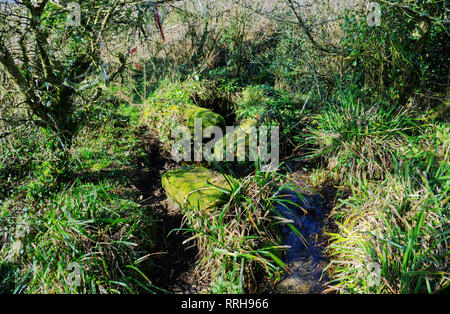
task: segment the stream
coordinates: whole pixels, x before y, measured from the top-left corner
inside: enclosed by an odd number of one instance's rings
[[[285,252],[283,261],[287,264],[288,271],[284,278],[275,286],[274,293],[317,294],[323,291],[321,280],[322,272],[327,264],[324,252],[324,247],[320,243],[320,237],[321,229],[324,225],[325,213],[324,199],[319,195],[309,195],[302,193],[302,191],[283,190],[277,194],[281,201],[277,204],[276,209],[283,218],[293,221],[292,224],[299,232],[301,237],[289,227],[287,223],[280,223],[280,231],[282,235],[284,245],[290,246]],[[308,213],[305,213],[302,208]]]

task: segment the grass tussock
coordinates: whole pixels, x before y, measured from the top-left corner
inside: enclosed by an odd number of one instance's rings
[[[311,117],[305,134],[301,135],[305,144],[312,146],[309,157],[313,158],[322,157],[326,159],[328,169],[338,171],[341,177],[352,176],[370,179],[381,178],[392,168],[394,159],[398,150],[410,143],[420,130],[420,120],[414,116],[410,107],[395,107],[380,101],[371,103],[369,99],[363,95],[361,91],[351,86],[339,86],[336,91],[335,98],[325,105],[320,112]]]
[[[428,152],[421,152],[401,162],[396,161],[393,173],[387,174],[384,180],[369,182],[360,179],[352,188],[352,194],[348,199],[340,200],[333,213],[338,222],[338,232],[331,234],[329,250],[332,260],[329,270],[333,278],[330,282],[330,290],[345,291],[349,293],[433,293],[442,292],[449,287],[450,279],[448,253],[448,244],[450,240],[449,225],[449,178],[450,170],[449,163],[450,143],[446,137],[442,137],[442,126],[431,130],[422,137],[425,143],[427,139],[433,144]]]

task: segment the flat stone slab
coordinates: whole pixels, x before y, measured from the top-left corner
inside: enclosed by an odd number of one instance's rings
[[[162,185],[168,196],[179,204],[183,211],[191,209],[197,209],[202,212],[212,212],[219,206],[227,201],[229,195],[223,191],[231,189],[224,176],[221,174],[203,167],[189,167],[181,169],[165,172],[162,176]]]

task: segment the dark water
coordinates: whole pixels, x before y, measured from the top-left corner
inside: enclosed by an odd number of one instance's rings
[[[276,285],[275,292],[280,293],[320,293],[323,289],[320,281],[323,269],[326,264],[326,259],[323,252],[324,248],[319,242],[319,236],[325,216],[324,201],[320,195],[314,195],[300,194],[301,191],[284,190],[278,193],[278,198],[282,200],[277,204],[276,208],[280,216],[293,221],[292,226],[298,230],[301,235],[296,234],[285,222],[279,225],[284,244],[291,247],[285,251],[284,261],[288,267],[288,271],[284,278]]]

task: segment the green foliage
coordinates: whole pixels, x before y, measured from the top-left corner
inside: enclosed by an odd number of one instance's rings
[[[383,177],[386,171],[391,169],[394,153],[414,136],[419,128],[420,122],[412,117],[409,108],[396,108],[387,103],[382,102],[370,103],[370,98],[353,84],[342,85],[338,83],[338,87],[335,91],[335,96],[320,112],[310,117],[310,125],[305,133],[298,136],[299,140],[312,147],[309,157],[323,156],[327,158],[329,168],[337,171],[342,175],[351,174],[362,177],[375,178]]]
[[[21,285],[20,284],[20,269],[17,265],[13,263],[0,261],[0,294],[10,294],[20,292]]]
[[[305,112],[303,106],[304,102],[300,103],[301,97],[297,97],[283,90],[277,89],[267,85],[248,85],[242,92],[236,103],[236,114],[238,119],[257,119],[262,125],[271,126],[280,126],[280,144],[283,151],[293,149],[295,145],[291,139],[302,130],[303,126],[301,122],[304,117]]]
[[[245,293],[243,286],[243,268],[244,264],[238,265],[238,259],[234,258],[232,261],[232,265],[231,270],[227,271],[225,270],[227,269],[226,264],[222,264],[223,269],[218,279],[212,284],[211,289],[211,294],[241,294]]]
[[[303,83],[310,83],[307,75],[305,75],[304,69],[308,52],[304,50],[305,42],[305,37],[297,35],[300,33],[299,27],[293,24],[281,24],[275,42],[275,47],[266,51],[264,58],[269,61],[267,65],[268,71],[274,78],[276,86],[290,92],[301,91]]]
[[[156,249],[158,229],[154,217],[133,200],[137,199],[136,191],[130,187],[133,181],[135,160],[142,152],[135,149],[139,144],[134,131],[128,124],[136,125],[138,112],[134,106],[123,105],[118,107],[107,106],[93,107],[89,121],[75,139],[70,157],[63,162],[69,163],[71,172],[64,172],[63,181],[54,177],[67,167],[58,166],[58,158],[50,147],[46,149],[44,161],[34,160],[30,167],[31,176],[16,183],[0,202],[0,230],[5,236],[0,255],[0,269],[3,292],[30,293],[118,293],[155,292],[159,290],[149,282],[147,275],[152,271],[152,259],[142,258]],[[69,266],[72,262],[81,265],[81,286],[71,287],[69,280],[73,270]],[[47,143],[56,137],[49,136]]]
[[[227,66],[231,74],[235,76],[241,76],[244,69],[245,61],[245,45],[244,40],[246,28],[246,21],[244,16],[238,16],[237,18],[232,20],[231,24],[224,35],[223,38],[229,50],[229,54],[227,60]]]
[[[44,1],[37,2],[29,1],[20,2],[14,1],[1,2],[2,9],[5,13],[0,16],[0,68],[6,75],[8,81],[20,97],[20,102],[27,107],[27,118],[21,122],[32,120],[37,124],[54,133],[60,139],[55,149],[69,149],[73,138],[85,120],[85,115],[74,114],[80,109],[79,102],[84,90],[97,88],[92,98],[98,99],[101,95],[101,89],[118,75],[122,75],[127,66],[127,59],[130,55],[130,42],[126,36],[132,37],[141,29],[144,22],[140,15],[136,19],[131,14],[133,10],[142,11],[142,4],[122,2],[111,5],[108,1],[98,0],[80,2],[81,18],[80,27],[65,25],[68,14],[66,2]],[[120,65],[114,65],[110,60],[118,60]],[[120,41],[120,45],[116,45],[116,41]]]
[[[445,1],[437,0],[433,1],[420,1],[413,3],[400,3],[404,1],[393,1],[394,5],[381,4],[382,8],[382,18],[380,27],[372,27],[367,24],[366,19],[358,18],[364,13],[352,11],[348,13],[342,26],[344,34],[342,45],[348,54],[346,61],[347,65],[354,71],[364,75],[364,84],[380,96],[387,96],[392,100],[404,105],[413,94],[431,98],[435,96],[442,96],[445,92],[448,70],[441,65],[447,63],[446,43],[448,39],[448,30],[442,22],[445,14],[443,8]]]
[[[242,92],[241,98],[238,101],[236,110],[237,114],[240,118],[245,118],[254,117],[258,115],[263,115],[267,108],[267,103],[265,98],[264,91],[265,86],[260,86],[250,85],[245,88]]]
[[[98,293],[133,292],[141,286],[152,288],[140,275],[127,268],[128,265],[148,268],[151,264],[139,264],[138,259],[152,249],[156,232],[152,217],[142,212],[138,205],[128,200],[129,195],[121,195],[114,191],[119,188],[106,181],[97,185],[78,182],[50,197],[47,204],[43,203],[27,215],[18,216],[13,210],[2,219],[1,228],[15,228],[11,220],[21,221],[29,227],[22,233],[16,232],[1,251],[2,258],[20,261],[20,266],[24,292],[33,293],[72,293],[85,292]],[[72,288],[67,282],[70,272],[68,265],[73,262],[77,263],[83,268],[81,286]],[[21,251],[14,251],[13,243],[21,243]]]
[[[337,226],[329,232],[328,251],[331,261],[328,269],[329,289],[343,293],[439,293],[449,288],[448,262],[449,220],[449,128],[444,116],[448,107],[448,35],[445,0],[382,2],[381,26],[368,27],[364,12],[350,10],[345,13],[341,24],[318,21],[319,10],[308,17],[305,10],[275,10],[264,13],[258,3],[249,11],[238,1],[222,16],[212,2],[203,15],[181,6],[168,15],[163,27],[187,31],[181,39],[168,33],[165,45],[142,29],[143,12],[151,3],[131,7],[120,1],[113,6],[107,1],[82,1],[82,24],[90,27],[65,27],[67,9],[52,1],[40,9],[16,2],[22,19],[0,15],[0,65],[9,76],[0,76],[0,293],[161,293],[148,279],[154,270],[151,255],[157,248],[158,229],[153,215],[137,203],[136,182],[137,160],[150,160],[137,133],[144,124],[159,132],[163,150],[171,147],[170,130],[182,121],[192,127],[192,118],[202,116],[213,124],[280,126],[281,158],[298,154],[313,161],[310,179],[317,186],[334,184],[338,189],[331,217]],[[188,225],[179,229],[191,232],[201,258],[194,271],[210,283],[211,293],[254,293],[261,279],[278,280],[286,267],[282,259],[282,243],[277,229],[276,194],[284,185],[284,175],[260,172],[260,165],[223,163],[239,173],[223,172],[228,184],[215,185],[212,200],[227,196],[206,211],[197,204],[183,204],[182,200],[201,194],[208,177],[193,172],[186,185],[192,188],[187,197],[178,195]],[[70,286],[71,262],[81,265],[81,284],[77,287]],[[132,53],[136,31],[150,44]],[[127,70],[134,61],[145,66]],[[300,160],[293,168],[308,169]],[[434,106],[431,124],[426,117]],[[136,8],[140,13],[136,19],[131,14]],[[374,278],[373,264],[380,267]],[[169,194],[177,195],[176,186]],[[304,15],[306,25],[298,18]]]
[[[418,139],[418,143],[404,149],[409,155],[400,162],[396,159],[393,174],[388,174],[383,182],[368,182],[360,179],[352,188],[352,194],[347,200],[340,200],[335,212],[340,232],[331,234],[331,243],[329,248],[333,261],[331,267],[333,277],[330,284],[342,291],[353,293],[434,293],[444,291],[450,284],[447,272],[448,268],[448,251],[447,244],[450,239],[448,227],[448,196],[450,187],[448,179],[450,174],[449,159],[450,148],[448,138],[445,142],[438,138],[439,128],[431,126]],[[367,280],[371,275],[367,267],[371,263],[377,263],[380,267],[380,285],[373,285]]]

